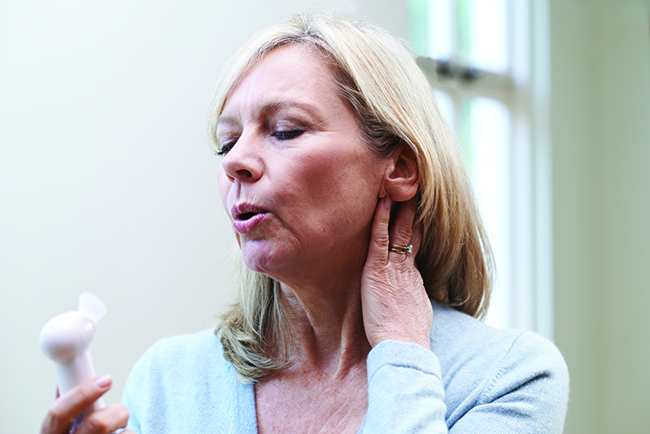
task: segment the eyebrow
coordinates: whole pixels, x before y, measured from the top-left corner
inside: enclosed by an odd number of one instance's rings
[[[304,103],[292,100],[288,100],[284,101],[270,102],[263,105],[261,109],[258,111],[257,116],[264,115],[266,116],[274,113],[288,107],[296,107],[303,110],[313,117],[319,117],[321,111],[316,107],[309,103]],[[229,125],[235,125],[239,122],[233,117],[227,116],[222,116],[217,120],[216,125],[217,126],[224,124]]]

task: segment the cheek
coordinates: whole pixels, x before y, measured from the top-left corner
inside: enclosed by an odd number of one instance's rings
[[[294,204],[303,206],[305,211],[324,212],[333,206],[340,205],[338,200],[347,195],[345,191],[351,187],[349,178],[345,169],[331,159],[317,156],[311,156],[303,160],[300,164],[294,165],[293,170],[284,172],[287,186],[287,192],[291,191]]]
[[[306,204],[311,204],[315,209],[330,210],[335,213],[342,213],[338,218],[360,218],[367,213],[367,208],[374,212],[379,191],[381,178],[379,165],[375,161],[360,153],[352,153],[332,155],[328,152],[320,155],[313,155],[296,167],[291,176],[296,185],[300,185],[300,193]]]

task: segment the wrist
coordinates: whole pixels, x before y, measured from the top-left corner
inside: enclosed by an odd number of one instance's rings
[[[411,343],[416,344],[430,351],[431,350],[431,346],[428,334],[425,336],[415,336],[398,332],[386,333],[377,334],[373,337],[368,337],[369,342],[372,348],[373,348],[383,342],[388,341],[402,342],[407,343]]]

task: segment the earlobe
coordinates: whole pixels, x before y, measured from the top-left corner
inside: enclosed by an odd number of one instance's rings
[[[412,149],[404,143],[394,154],[389,157],[389,163],[386,168],[379,194],[379,198],[389,194],[393,200],[400,202],[408,201],[416,195],[419,185],[419,177],[417,159]]]

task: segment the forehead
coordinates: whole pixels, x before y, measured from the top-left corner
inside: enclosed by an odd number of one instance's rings
[[[281,105],[287,102],[317,102],[321,105],[339,105],[343,103],[339,94],[335,78],[335,68],[318,50],[307,46],[294,44],[277,48],[264,55],[251,69],[246,72],[229,94],[223,106],[222,115],[227,117],[231,111],[252,105],[267,104]]]

